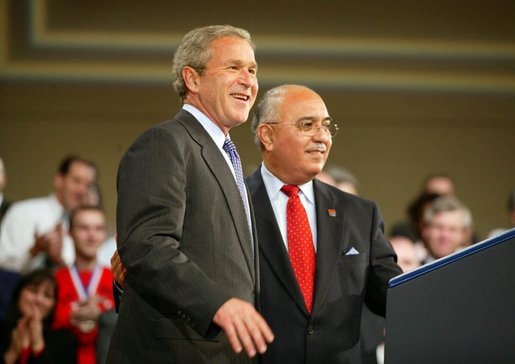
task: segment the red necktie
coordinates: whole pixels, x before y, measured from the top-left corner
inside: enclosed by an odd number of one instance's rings
[[[315,253],[311,231],[307,215],[298,195],[299,188],[295,185],[284,185],[280,190],[289,197],[287,205],[287,234],[289,257],[306,305],[308,312],[311,313],[313,301],[315,270]]]

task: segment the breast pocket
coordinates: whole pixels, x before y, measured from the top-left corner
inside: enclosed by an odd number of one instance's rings
[[[342,291],[352,295],[358,295],[363,296],[365,288],[367,276],[368,260],[369,259],[368,254],[364,253],[349,255],[341,255],[338,259],[337,265],[338,273]]]
[[[359,253],[361,254],[347,255],[342,255],[339,257],[338,264],[341,265],[350,265],[362,263],[364,264],[366,263],[368,259],[368,255],[364,253]]]

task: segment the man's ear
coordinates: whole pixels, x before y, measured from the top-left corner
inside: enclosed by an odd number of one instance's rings
[[[64,178],[65,178],[62,174],[58,173],[57,172],[54,176],[54,188],[56,191],[60,191],[63,187],[64,183]]]
[[[265,150],[269,151],[273,149],[274,137],[275,139],[274,131],[272,127],[270,125],[266,124],[261,124],[257,129],[257,134],[260,141],[263,147],[263,150]]]
[[[182,75],[186,88],[189,92],[196,93],[198,92],[199,82],[199,75],[197,71],[191,67],[190,66],[186,66],[181,71]]]

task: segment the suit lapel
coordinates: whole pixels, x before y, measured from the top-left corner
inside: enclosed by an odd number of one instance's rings
[[[246,214],[237,185],[234,179],[231,171],[220,151],[212,139],[199,122],[188,112],[181,110],[175,117],[188,131],[191,136],[201,147],[201,154],[207,165],[215,177],[226,198],[234,223],[249,271],[255,282],[256,276],[254,254],[252,250],[253,243],[250,236],[248,226],[246,220]]]
[[[343,209],[338,210],[338,206],[334,205],[336,200],[333,196],[329,188],[317,180],[314,180],[314,189],[316,205],[317,236],[316,278],[315,287],[314,302],[312,315],[315,315],[322,305],[332,276],[336,267],[336,263],[341,249],[343,228],[345,217]]]
[[[247,181],[253,203],[255,217],[259,240],[259,249],[270,268],[284,287],[293,300],[306,315],[308,314],[301,292],[296,279],[278,226],[276,221],[274,212],[261,175],[261,170],[259,167],[256,172],[251,176],[247,178]]]

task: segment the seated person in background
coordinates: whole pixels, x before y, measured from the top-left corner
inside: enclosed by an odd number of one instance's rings
[[[0,352],[1,358],[0,362],[8,364],[19,363],[23,364],[30,363],[46,363],[50,364],[63,363],[75,363],[76,351],[76,341],[72,334],[66,331],[55,331],[50,328],[53,310],[56,302],[56,285],[54,277],[51,271],[47,269],[40,269],[32,272],[22,278],[15,290],[5,320],[1,325],[0,338]]]
[[[397,255],[398,259],[397,264],[402,268],[403,272],[407,272],[419,267],[421,264],[418,258],[415,246],[414,247],[413,241],[406,237],[402,236],[392,236],[389,240]]]
[[[0,268],[25,273],[37,268],[48,266],[55,266],[74,263],[73,246],[67,234],[67,216],[70,211],[83,203],[90,187],[94,183],[96,176],[96,168],[93,163],[76,156],[69,156],[62,161],[54,177],[54,192],[48,196],[20,201],[12,204],[3,219],[0,232]]]
[[[434,173],[426,176],[422,184],[420,192],[410,203],[407,208],[407,221],[398,222],[393,225],[390,232],[390,236],[402,235],[407,237],[417,243],[421,241],[420,230],[422,223],[422,217],[426,206],[439,196],[446,195],[454,195],[455,191],[454,182],[451,176],[445,173]],[[424,260],[426,255],[424,249],[419,249],[418,253],[421,260]]]
[[[397,223],[393,226],[390,232],[390,236],[404,236],[415,242],[421,241],[421,229],[423,225],[423,218],[425,209],[437,198],[440,196],[439,194],[423,192],[414,199],[409,205],[406,211],[408,220]]]
[[[440,195],[455,195],[455,185],[454,181],[450,175],[445,173],[433,173],[435,174],[428,175],[425,179],[422,187],[422,191],[426,193],[432,193]]]
[[[392,228],[390,232],[390,236],[403,236],[414,242],[419,262],[425,261],[428,255],[427,250],[421,236],[421,231],[424,224],[423,221],[424,212],[431,203],[441,195],[433,193],[426,193],[422,193],[413,201],[409,204],[407,211],[408,221],[396,223]]]
[[[75,264],[69,267],[62,268],[55,273],[58,287],[58,298],[53,328],[65,328],[71,330],[75,335],[78,341],[77,362],[81,364],[93,364],[97,362],[96,348],[98,336],[98,321],[102,313],[113,309],[114,305],[112,289],[113,276],[110,270],[99,265],[97,261],[97,251],[106,238],[106,224],[104,212],[98,207],[88,206],[82,206],[73,211],[70,216],[70,236],[74,242],[76,259]]]
[[[327,166],[316,178],[326,183],[338,188],[343,191],[358,196],[358,181],[355,176],[346,169],[342,167],[334,166]]]
[[[506,228],[497,228],[493,230],[488,233],[488,237],[491,237],[499,234],[507,230],[508,229],[515,227],[515,189],[513,189],[510,193],[508,197],[507,204],[507,212],[510,223],[510,227]]]
[[[432,202],[430,206],[425,210],[423,220],[424,223],[421,232],[422,238],[428,251],[428,256],[423,263],[428,263],[432,261],[446,256],[471,244],[472,221],[472,217],[468,208],[457,199],[451,196],[441,196]]]

